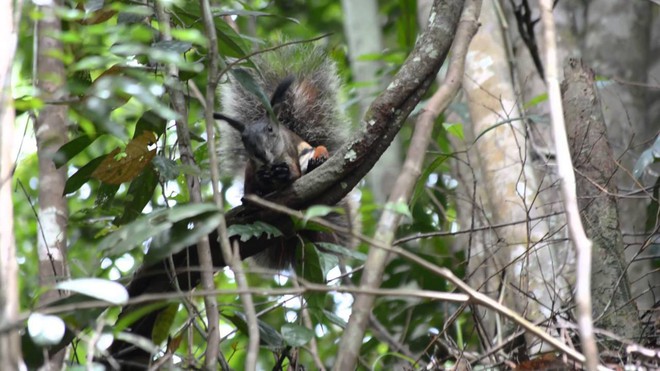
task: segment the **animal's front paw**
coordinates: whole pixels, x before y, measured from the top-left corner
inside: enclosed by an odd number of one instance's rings
[[[318,146],[314,148],[313,155],[307,162],[306,172],[310,172],[325,162],[329,157],[329,153],[326,148],[327,147],[322,146]]]
[[[290,182],[292,177],[292,173],[289,165],[284,162],[280,162],[282,163],[273,164],[270,169],[271,174],[273,179],[277,182],[282,183],[286,183]]]

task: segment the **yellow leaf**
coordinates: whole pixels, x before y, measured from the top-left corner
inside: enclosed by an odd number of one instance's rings
[[[108,184],[120,184],[132,180],[139,175],[144,168],[151,162],[156,153],[156,148],[150,150],[149,146],[154,144],[157,139],[155,133],[146,131],[128,143],[124,152],[117,148],[110,153],[105,158],[92,174],[92,177]]]

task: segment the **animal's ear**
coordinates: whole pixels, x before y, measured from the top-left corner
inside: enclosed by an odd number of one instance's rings
[[[214,113],[213,116],[215,119],[220,120],[226,121],[228,124],[241,133],[243,133],[245,129],[246,125],[243,123],[230,117],[224,115],[220,113]]]
[[[277,110],[277,106],[282,103],[285,97],[288,90],[293,83],[295,79],[292,75],[289,75],[280,82],[272,95],[271,100],[271,106],[275,112]]]

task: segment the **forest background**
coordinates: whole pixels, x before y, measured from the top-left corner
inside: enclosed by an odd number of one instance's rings
[[[355,369],[505,367],[658,366],[658,217],[660,96],[660,8],[655,0],[529,1],[456,0],[434,1],[349,1],[144,2],[95,0],[82,2],[5,2],[0,10],[1,57],[0,196],[0,369],[17,369],[19,364],[89,369],[103,358],[111,368],[127,361],[107,348],[112,340],[127,342],[153,355],[143,366],[242,369],[289,367]],[[357,159],[349,166],[338,155],[318,171],[330,177],[305,177],[274,199],[288,210],[254,199],[268,212],[242,214],[229,210],[241,203],[240,179],[218,178],[213,125],[206,125],[217,106],[216,89],[237,66],[250,67],[249,57],[284,41],[320,43],[338,65],[344,83],[342,108],[356,127]],[[275,218],[293,220],[296,227],[330,228],[320,218],[333,210],[320,204],[333,203],[348,193],[347,185],[357,185],[350,194],[353,238],[349,246],[325,246],[325,253],[305,243],[301,267],[289,272],[268,272],[233,257],[230,248],[207,240],[187,249],[214,230],[240,238],[281,233],[278,227],[255,221]],[[198,254],[200,263],[187,266],[202,279],[196,292],[124,289],[143,264],[176,265],[182,253]],[[140,317],[160,313],[143,337],[132,332]],[[120,311],[138,307],[136,314],[116,323]],[[555,138],[565,119],[568,145]],[[110,173],[94,171],[106,160],[114,164]]]

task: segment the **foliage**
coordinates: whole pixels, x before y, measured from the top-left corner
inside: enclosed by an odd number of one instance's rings
[[[61,57],[67,69],[67,102],[70,124],[70,141],[53,157],[58,166],[65,166],[69,175],[65,191],[70,212],[68,260],[74,282],[60,287],[112,303],[96,306],[104,311],[64,309],[55,314],[65,322],[69,336],[85,342],[98,331],[128,340],[123,330],[149,311],[166,307],[145,347],[157,347],[185,358],[191,350],[195,358],[203,354],[205,343],[200,331],[207,325],[191,308],[201,305],[201,300],[181,297],[157,302],[140,310],[113,328],[102,325],[112,323],[126,300],[108,299],[108,293],[94,293],[94,286],[83,279],[103,279],[126,283],[141,264],[152,264],[184,248],[218,227],[220,211],[211,204],[190,205],[185,175],[199,176],[206,196],[210,199],[209,167],[202,102],[194,95],[193,87],[204,92],[207,82],[208,41],[204,35],[198,1],[172,2],[167,10],[172,14],[172,41],[160,40],[153,4],[99,0],[66,5],[58,10],[65,31],[56,37],[64,43]],[[243,57],[266,44],[273,33],[282,33],[291,39],[303,39],[333,32],[325,41],[342,67],[346,53],[341,48],[341,8],[339,2],[276,2],[250,1],[240,12],[231,7],[214,8],[220,55],[224,62]],[[351,295],[309,291],[303,295],[255,295],[262,346],[259,361],[271,368],[273,352],[279,355],[298,347],[300,363],[314,364],[305,347],[315,337],[320,358],[331,365],[345,321]],[[437,128],[433,152],[410,204],[376,205],[368,188],[360,187],[360,218],[365,236],[373,233],[380,210],[390,207],[407,216],[407,223],[396,232],[400,236],[451,229],[456,213],[447,196],[454,184],[445,160],[450,156],[449,135],[461,135],[459,124]],[[446,328],[446,321],[460,310],[453,304],[417,299],[379,297],[373,316],[414,353],[427,359],[442,352],[434,337]],[[48,288],[38,288],[35,243],[39,228],[31,206],[38,203],[35,178],[38,170],[35,155],[24,149],[15,175],[22,191],[15,194],[15,215],[25,223],[16,231],[21,271],[22,310],[35,310],[35,294]],[[295,275],[309,282],[333,285],[358,284],[367,247],[364,243],[353,249],[331,243],[316,247],[308,242],[299,250],[302,263]],[[41,16],[34,4],[25,4],[16,63],[17,122],[27,125],[44,104],[31,86],[35,78],[32,69],[33,23]],[[412,46],[416,32],[414,2],[384,1],[386,36],[392,45],[388,52],[372,57],[389,63],[382,76],[396,69]],[[238,294],[217,295],[221,316],[221,353],[234,370],[243,366],[247,335],[244,311],[238,304]],[[454,289],[436,276],[402,259],[393,259],[386,268],[384,288],[408,286],[438,291]],[[186,94],[187,113],[197,168],[183,165],[176,147],[177,135],[171,120],[178,119],[165,86],[181,90]],[[461,256],[452,252],[447,239],[431,238],[407,242],[403,246],[437,265],[452,267],[459,276],[465,264]],[[397,352],[374,334],[365,339],[362,355],[368,364],[390,365],[407,357],[384,357]],[[264,275],[254,268],[248,275],[250,287],[294,289],[293,272]],[[265,223],[232,226],[229,232],[246,238],[263,235],[278,236],[279,231]],[[461,327],[469,321],[465,313],[449,331],[463,337],[464,346],[475,340]],[[216,285],[219,290],[237,289],[231,274],[216,275]],[[24,348],[27,364],[38,365],[43,354],[38,347]],[[298,225],[335,210],[321,206],[310,209]],[[255,29],[250,36],[235,31],[220,16],[234,13],[239,30]],[[77,295],[51,306],[80,304],[90,299]],[[84,347],[76,347],[70,362],[85,362]],[[230,178],[223,181],[224,195],[236,194],[236,187]],[[166,74],[168,64],[176,65],[182,73],[177,81]],[[301,308],[308,309],[313,327],[306,327]],[[402,138],[410,138],[410,128],[404,128]],[[355,269],[353,275],[340,274]]]

